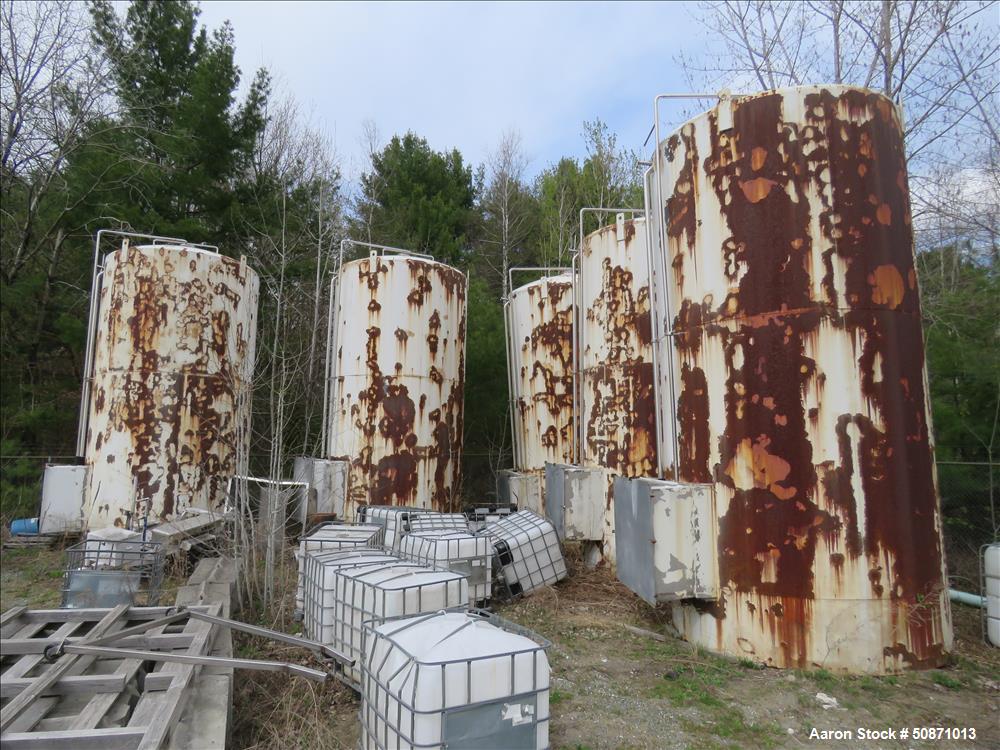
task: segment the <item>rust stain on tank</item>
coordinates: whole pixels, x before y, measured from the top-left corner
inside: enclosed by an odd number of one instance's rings
[[[257,277],[238,261],[201,250],[171,246],[127,246],[108,256],[100,301],[98,334],[95,340],[94,384],[87,438],[87,462],[93,468],[84,504],[89,526],[125,525],[129,517],[148,509],[151,521],[168,519],[190,507],[217,510],[223,505],[226,485],[246,456],[249,413],[249,391],[256,321]]]
[[[516,468],[522,471],[535,471],[543,469],[546,462],[572,463],[573,433],[573,285],[568,274],[542,278],[511,291],[508,313],[508,334],[511,338],[511,365],[514,384],[513,403],[515,418]]]
[[[718,550],[721,582],[733,597],[754,605],[759,628],[773,639],[773,663],[806,666],[820,649],[818,628],[840,597],[890,603],[883,627],[896,633],[879,653],[882,669],[937,663],[950,639],[936,490],[924,379],[924,359],[902,136],[895,107],[876,93],[840,87],[771,92],[718,105],[731,108],[732,126],[720,131],[718,109],[686,125],[665,144],[673,182],[666,205],[674,294],[673,337],[678,355],[680,475],[684,481],[716,483],[720,506]],[[718,642],[730,637],[724,596],[714,610]],[[700,226],[721,223],[718,249],[701,240]],[[786,120],[787,102],[804,115]],[[854,361],[836,358],[840,350],[853,354]],[[724,413],[723,431],[711,426]]]
[[[465,276],[456,270],[422,258],[387,255],[346,263],[338,280],[338,356],[334,365],[335,408],[330,413],[328,454],[348,456],[351,462],[346,512],[349,517],[357,503],[393,504],[451,510],[460,486],[464,361]],[[368,328],[359,328],[356,310],[368,309]],[[394,332],[392,337],[382,337],[382,330]]]
[[[626,220],[599,229],[585,238],[581,255],[582,300],[581,363],[583,381],[581,386],[584,450],[584,465],[596,465],[628,477],[655,476],[657,472],[656,408],[654,390],[651,312],[645,242],[636,242],[638,220]]]

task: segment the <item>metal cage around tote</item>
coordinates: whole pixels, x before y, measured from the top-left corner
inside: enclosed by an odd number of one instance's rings
[[[436,613],[385,622],[365,622],[365,643],[362,667],[361,746],[364,750],[386,750],[393,748],[503,747],[510,750],[548,748],[549,700],[549,664],[544,650],[552,644],[528,630],[481,610],[458,613]],[[476,653],[452,656],[457,646],[449,645],[445,659],[432,654],[437,646],[459,639],[465,631],[478,626]],[[429,631],[415,633],[419,648],[403,646],[401,636],[414,629]],[[502,631],[500,647],[492,651],[486,644],[486,638],[494,638]]]
[[[122,604],[154,606],[158,603],[164,571],[164,555],[161,543],[148,541],[88,540],[67,549],[62,588],[62,608],[86,608],[111,607]]]

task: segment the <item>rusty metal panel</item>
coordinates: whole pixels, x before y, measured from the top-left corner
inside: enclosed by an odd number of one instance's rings
[[[334,281],[336,305],[335,342],[328,430],[328,457],[351,462],[344,516],[352,517],[358,504],[401,505],[446,511],[457,508],[461,476],[467,278],[462,272],[424,257],[374,255],[345,264]]]
[[[654,284],[654,303],[673,333],[680,480],[716,485],[721,596],[716,604],[676,609],[678,624],[689,637],[709,647],[783,666],[819,664],[832,668],[878,672],[939,664],[951,647],[952,631],[943,556],[905,158],[899,112],[893,103],[875,92],[842,86],[791,88],[723,102],[685,124],[656,148],[654,206],[668,218],[654,264],[663,285]],[[667,285],[674,305],[664,311],[661,290]]]
[[[582,423],[581,465],[605,468],[628,477],[657,476],[657,450],[647,242],[645,219],[626,219],[620,214],[617,221],[586,236],[581,247],[578,277],[579,322],[580,416]]]
[[[568,463],[573,461],[573,279],[568,273],[548,276],[517,288],[510,293],[507,308],[507,329],[512,386],[512,406],[514,414],[515,469],[523,472],[544,471],[546,462]]]
[[[239,261],[199,248],[160,245],[124,246],[107,257],[100,291],[86,451],[90,472],[84,507],[89,528],[126,525],[130,516],[149,514],[150,522],[169,519],[189,508],[216,510],[223,508],[227,483],[247,457],[259,281],[256,273]]]

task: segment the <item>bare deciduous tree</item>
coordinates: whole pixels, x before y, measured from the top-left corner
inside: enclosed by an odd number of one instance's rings
[[[0,168],[0,199],[2,203],[2,272],[5,283],[10,283],[41,254],[43,265],[54,266],[66,234],[58,229],[67,213],[88,195],[75,194],[72,200],[47,202],[60,188],[65,162],[84,141],[96,123],[111,112],[112,104],[108,66],[91,44],[89,18],[85,7],[71,0],[45,0],[36,3],[4,0],[0,3],[0,82],[3,144]]]
[[[997,130],[1000,52],[996,22],[997,3],[988,1],[930,0],[815,0],[792,2],[785,0],[719,0],[701,4],[701,16],[708,29],[708,43],[696,58],[685,54],[679,58],[693,85],[742,90],[828,82],[842,83],[878,89],[903,106],[915,224],[919,241],[932,238],[929,230],[947,224],[953,232],[971,232],[996,253],[997,241],[997,156],[1000,143]],[[948,196],[962,196],[964,200],[948,200]]]
[[[508,271],[512,264],[512,254],[518,250],[527,239],[530,231],[531,199],[523,179],[529,162],[523,150],[521,136],[517,131],[511,130],[504,133],[496,147],[490,155],[487,163],[488,181],[482,203],[485,223],[484,240],[489,246],[481,256],[490,270],[501,277],[502,298],[506,299],[508,292]]]
[[[258,361],[267,364],[257,370],[253,444],[267,453],[251,464],[269,480],[282,480],[291,454],[315,452],[313,425],[325,350],[322,321],[327,297],[327,280],[335,264],[337,241],[342,233],[343,213],[336,156],[328,139],[305,119],[293,98],[285,95],[268,105],[267,124],[256,145],[249,178],[250,198],[243,206],[243,230],[261,280],[261,324],[258,330]],[[256,559],[257,551],[249,547],[249,570],[258,570],[262,561],[264,578],[255,584],[266,600],[270,598],[275,568],[283,564],[270,543],[261,562]],[[273,503],[286,502],[293,494],[269,485],[273,526],[283,524],[284,514]],[[247,522],[252,523],[250,514],[244,513]]]

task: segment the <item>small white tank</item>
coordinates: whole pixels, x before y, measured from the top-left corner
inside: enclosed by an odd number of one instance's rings
[[[315,551],[307,552],[305,556],[303,602],[303,626],[308,638],[325,643],[332,642],[334,635],[333,631],[337,606],[336,593],[336,570],[376,565],[383,566],[389,563],[400,562],[400,558],[381,549],[362,548],[331,552]]]
[[[409,532],[428,531],[456,531],[469,532],[468,519],[462,513],[424,513],[411,516],[408,521]]]
[[[382,547],[384,533],[381,526],[372,525],[324,524],[301,538],[299,548],[295,554],[298,567],[298,574],[296,594],[296,610],[301,612],[303,608],[304,557],[308,551],[334,551],[359,547]]]
[[[529,510],[523,510],[488,525],[479,533],[491,539],[501,567],[500,574],[513,596],[522,595],[555,583],[567,576],[567,570],[555,529],[550,521]]]
[[[345,676],[355,684],[360,684],[363,634],[364,623],[373,621],[376,625],[393,618],[452,609],[465,609],[468,605],[469,589],[466,577],[456,572],[431,569],[425,566],[401,562],[389,562],[382,565],[340,569],[335,572],[334,594],[335,598],[333,639],[324,643],[357,660],[353,667],[345,670]]]
[[[550,668],[543,647],[527,637],[498,628],[476,614],[443,612],[420,617],[408,618],[368,627],[364,650],[361,713],[362,729],[361,748],[369,749],[433,747],[492,748],[548,748]]]
[[[984,566],[987,606],[987,635],[989,642],[996,646],[1000,646],[1000,543],[993,543],[986,548],[984,556]]]
[[[409,522],[414,516],[429,512],[423,509],[398,506],[386,506],[362,505],[357,509],[356,520],[359,523],[380,525],[385,530],[383,543],[386,548],[393,551],[398,550],[399,539],[409,531]]]
[[[470,607],[487,601],[491,594],[493,549],[489,539],[464,531],[436,531],[414,531],[403,537],[400,543],[400,554],[405,559],[430,566],[447,569],[463,574],[468,578]]]

